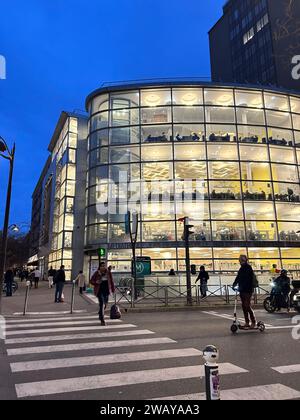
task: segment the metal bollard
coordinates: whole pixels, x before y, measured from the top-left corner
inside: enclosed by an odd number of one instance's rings
[[[25,316],[27,311],[27,307],[28,303],[29,293],[31,283],[28,279],[28,281],[26,281],[26,286],[25,299],[23,312],[23,316]]]
[[[164,287],[165,301],[165,306],[167,307],[169,305],[168,296],[168,286],[166,286]]]
[[[74,310],[75,296],[75,290],[76,284],[75,280],[73,280],[72,289],[71,303],[71,307],[70,314],[73,314]]]
[[[135,288],[134,279],[131,279],[131,308],[134,308],[134,304],[135,292]]]
[[[206,363],[204,364],[205,370],[206,392],[206,399],[210,401],[215,401],[220,400],[220,382],[218,361],[219,359],[219,351],[216,347],[212,345],[208,345],[203,351],[203,357]]]

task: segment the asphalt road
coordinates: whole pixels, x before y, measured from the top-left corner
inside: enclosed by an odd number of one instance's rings
[[[203,361],[200,351],[208,344],[214,344],[220,351],[221,399],[287,399],[300,398],[300,328],[294,331],[299,336],[299,340],[292,339],[292,318],[298,315],[284,313],[270,315],[261,310],[257,310],[257,317],[268,325],[266,332],[240,332],[234,336],[230,332],[232,314],[230,309],[216,309],[214,310],[123,314],[121,322],[109,321],[106,327],[100,327],[96,313],[89,312],[73,315],[43,315],[22,319],[18,317],[6,317],[6,342],[0,340],[0,399],[15,399],[19,398],[40,399],[107,400],[164,399],[171,396],[177,399],[202,398],[205,387],[203,377]]]

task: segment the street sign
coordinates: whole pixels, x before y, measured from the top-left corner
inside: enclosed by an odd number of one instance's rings
[[[136,270],[137,278],[143,278],[146,276],[152,275],[151,274],[151,258],[149,257],[137,257],[136,260]]]

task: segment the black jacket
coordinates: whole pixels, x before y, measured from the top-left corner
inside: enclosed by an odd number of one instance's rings
[[[13,282],[14,278],[14,274],[12,270],[7,270],[5,274],[4,281],[5,279],[5,283],[9,283]]]
[[[56,273],[56,270],[52,269],[51,268],[48,272],[48,276],[55,277]]]
[[[57,271],[54,279],[54,283],[58,283],[60,282],[64,283],[65,281],[65,271],[60,269],[60,270]]]
[[[253,281],[254,279],[254,272],[251,266],[247,263],[242,265],[239,271],[235,281],[233,285],[234,288],[238,285],[240,293],[253,293],[254,291]]]
[[[200,271],[200,272],[197,278],[196,282],[200,280],[200,283],[203,284],[203,283],[207,283],[209,279],[209,275],[207,271]]]

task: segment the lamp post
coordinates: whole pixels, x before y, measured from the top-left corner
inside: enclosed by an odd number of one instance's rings
[[[15,152],[16,148],[14,143],[12,150],[9,149],[7,144],[4,139],[0,135],[0,156],[9,161],[9,177],[8,182],[6,202],[4,222],[2,234],[2,240],[0,252],[0,314],[2,314],[2,298],[4,275],[5,265],[6,261],[7,241],[9,225],[8,226],[9,221],[10,205],[11,199],[12,183],[14,164]]]

